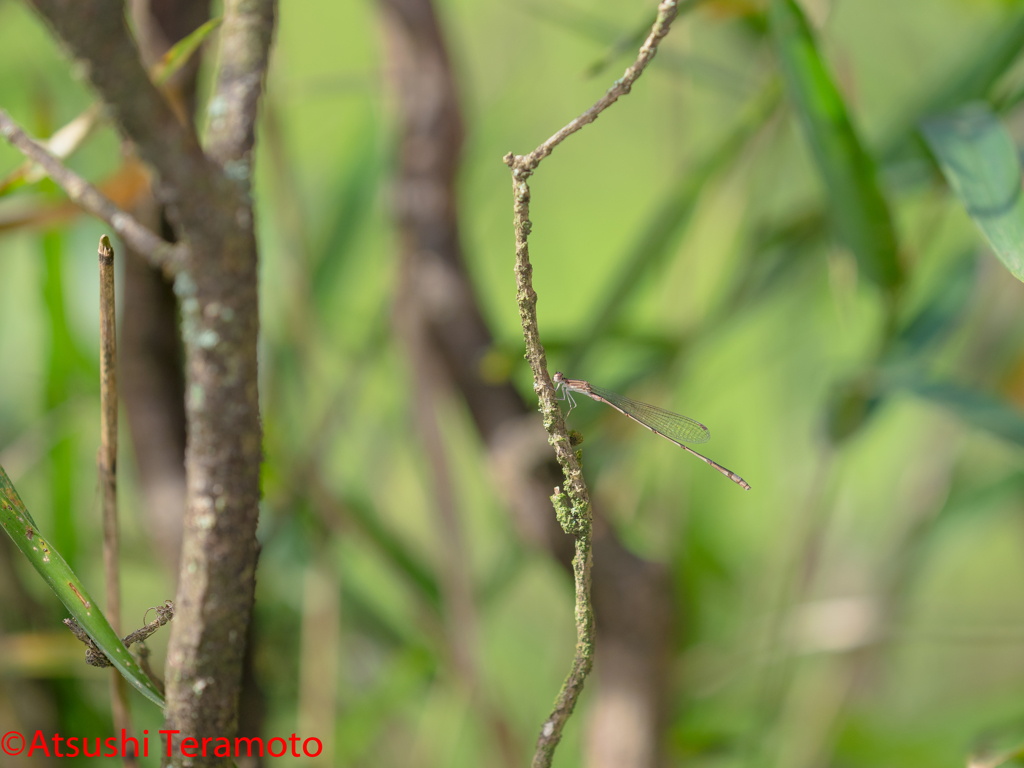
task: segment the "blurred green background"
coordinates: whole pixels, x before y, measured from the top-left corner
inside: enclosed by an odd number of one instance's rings
[[[914,131],[923,116],[986,98],[1015,137],[1024,137],[1018,93],[1023,83],[1024,5],[993,0],[807,0],[802,7],[865,153],[851,162],[865,185],[843,198],[842,167],[829,176],[802,120],[810,103],[797,93],[807,60],[789,52],[764,2],[710,0],[678,20],[634,92],[556,150],[534,176],[531,249],[542,339],[554,369],[700,419],[714,435],[706,452],[754,486],[747,494],[704,465],[595,402],[581,402],[568,422],[584,435],[585,473],[618,537],[640,558],[666,566],[672,582],[672,632],[659,745],[664,766],[953,766],[1024,742],[1024,287],[993,256]],[[413,426],[416,378],[392,325],[400,249],[391,211],[397,132],[377,9],[371,3],[282,2],[259,139],[255,188],[261,245],[261,388],[266,451],[253,659],[266,735],[318,735],[338,766],[483,766],[525,761],[573,655],[572,581],[550,554],[522,541],[465,404],[450,389],[438,409],[472,599],[476,692],[454,670],[443,574],[452,551],[439,524],[429,456]],[[635,55],[634,33],[650,23],[654,6],[616,0],[494,3],[445,0],[437,5],[459,90],[467,136],[458,181],[460,237],[477,302],[496,340],[485,362],[489,378],[510,381],[533,403],[515,300],[511,193],[505,152],[526,153],[595,101]],[[102,592],[101,530],[95,467],[99,420],[97,240],[105,226],[82,216],[44,220],[62,195],[45,180],[0,197],[0,459],[35,518],[95,595]],[[0,547],[0,728],[97,737],[110,730],[107,677],[81,663],[81,649],[60,624],[64,609],[5,538]],[[19,2],[0,0],[0,105],[33,134],[46,137],[94,100],[39,20]],[[122,420],[123,616],[133,630],[147,608],[174,596],[175,574],[158,559],[145,524],[126,420]],[[95,183],[115,177],[124,162],[117,133],[104,123],[67,162]],[[554,760],[557,766],[587,766],[588,716],[602,684],[600,661]],[[161,713],[134,693],[135,725],[156,734]],[[0,175],[17,168],[21,157],[2,145]],[[885,246],[885,219],[872,205],[888,206],[895,241]],[[899,266],[890,282],[871,276],[879,263]],[[161,667],[167,630],[149,642]],[[2,765],[57,765],[38,756]],[[200,92],[214,62],[206,52]]]

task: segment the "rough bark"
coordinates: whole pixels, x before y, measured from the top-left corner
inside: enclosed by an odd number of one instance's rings
[[[462,396],[483,441],[487,445],[496,480],[526,541],[549,551],[568,569],[572,565],[574,538],[562,532],[553,512],[549,494],[563,480],[545,442],[541,420],[508,382],[492,383],[482,377],[481,362],[494,343],[465,266],[459,238],[455,183],[463,134],[456,86],[435,12],[429,0],[380,0],[385,24],[387,67],[395,87],[402,126],[399,178],[395,186],[394,203],[401,234],[403,289],[398,299],[405,322],[417,325],[416,339]],[[656,766],[673,602],[666,570],[630,554],[608,526],[595,521],[593,584],[597,631],[599,685],[594,699],[588,751],[591,765],[626,767]],[[613,715],[621,710],[641,714],[618,720]]]
[[[125,22],[123,3],[118,0],[32,0],[75,56],[85,62],[91,82],[107,103],[114,121],[158,174],[157,199],[165,205],[177,240],[187,248],[175,279],[175,291],[181,301],[186,368],[187,488],[180,576],[166,668],[167,685],[166,728],[184,737],[232,737],[236,732],[239,686],[254,589],[261,438],[257,390],[257,255],[249,184],[256,109],[273,29],[275,5],[271,0],[226,0],[221,56],[208,141],[211,153],[203,153],[192,125],[182,124],[148,78]],[[191,766],[227,766],[231,760],[209,756],[188,759]],[[178,766],[184,762],[178,755],[170,761]]]

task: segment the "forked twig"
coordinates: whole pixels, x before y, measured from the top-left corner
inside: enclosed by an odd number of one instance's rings
[[[558,695],[552,712],[541,728],[532,762],[533,768],[548,768],[567,721],[573,711],[593,662],[594,646],[594,621],[591,600],[591,540],[592,514],[588,490],[556,400],[556,395],[539,335],[536,308],[537,296],[532,285],[532,266],[529,259],[528,238],[532,226],[529,216],[530,192],[528,180],[539,164],[562,141],[594,120],[607,108],[630,90],[633,84],[653,58],[677,13],[677,0],[663,0],[658,7],[656,20],[635,61],[595,104],[548,139],[528,155],[507,154],[504,159],[513,176],[517,298],[528,360],[534,377],[534,389],[539,399],[545,427],[565,477],[565,492],[557,488],[552,498],[558,520],[564,531],[575,538],[574,570],[577,641],[572,667]]]

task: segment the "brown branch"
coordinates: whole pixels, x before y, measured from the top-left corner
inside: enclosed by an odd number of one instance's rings
[[[109,107],[112,115],[124,134],[137,145],[141,158],[158,171],[162,182],[170,185],[163,195],[191,211],[203,205],[210,186],[216,183],[216,176],[200,148],[197,136],[191,125],[179,122],[168,103],[148,77],[127,24],[124,0],[29,0],[64,42],[72,55],[86,64],[88,77]]]
[[[253,602],[258,546],[255,536],[258,514],[261,444],[257,369],[258,307],[257,258],[252,202],[238,169],[203,154],[191,125],[180,124],[145,72],[125,20],[123,0],[32,0],[76,57],[84,60],[89,77],[127,138],[137,145],[140,157],[159,171],[158,200],[165,204],[177,240],[189,244],[174,284],[181,306],[187,375],[186,505],[176,607],[180,619],[174,622],[168,646],[166,726],[184,738],[233,737],[236,731],[243,658]],[[228,13],[236,17],[245,9],[270,0],[228,0]],[[224,758],[209,755],[187,760],[195,768],[227,765]],[[187,759],[176,755],[171,761],[177,766]],[[266,59],[250,59],[255,67]]]
[[[476,619],[466,547],[437,414],[447,381],[431,349],[430,333],[417,284],[428,279],[425,251],[433,249],[423,242],[419,234],[438,222],[449,223],[454,217],[454,201],[446,196],[444,186],[457,164],[463,133],[453,88],[446,87],[450,81],[449,64],[443,46],[439,45],[440,31],[431,3],[423,0],[380,0],[392,85],[399,94],[403,113],[400,178],[395,191],[400,199],[396,213],[406,243],[394,312],[395,326],[404,344],[415,379],[414,422],[431,468],[437,522],[445,552],[442,585],[449,641],[455,669],[470,690],[477,691],[479,682],[475,659]],[[416,200],[418,190],[431,200]],[[424,93],[433,95],[429,101],[422,98]],[[427,118],[420,110],[430,110]]]
[[[119,633],[121,625],[121,596],[119,566],[119,541],[117,499],[117,444],[118,414],[115,293],[114,288],[114,252],[107,236],[102,235],[98,250],[100,285],[100,341],[101,443],[97,458],[97,464],[102,500],[103,540],[103,555],[106,591],[106,616],[115,633]],[[115,733],[133,733],[126,681],[116,669],[111,672],[111,704]],[[123,764],[129,768],[138,764],[132,755],[124,754]]]
[[[545,351],[540,341],[536,311],[537,296],[532,286],[532,266],[529,261],[527,237],[530,229],[529,210],[530,190],[525,180],[514,179],[514,216],[516,239],[516,264],[517,296],[528,359],[534,376],[534,389],[540,401],[546,431],[566,480],[566,493],[556,487],[552,498],[558,519],[565,532],[573,535],[575,550],[573,561],[575,592],[577,641],[572,667],[558,695],[552,712],[542,727],[531,764],[532,768],[548,768],[565,725],[572,713],[593,664],[594,644],[594,625],[591,598],[591,539],[593,518],[588,492],[559,407],[547,368]]]
[[[203,153],[192,124],[180,122],[163,96],[149,78],[127,23],[123,0],[30,0],[75,57],[83,61],[89,79],[108,106],[109,112],[125,136],[136,145],[140,158],[159,172],[155,192],[158,200],[166,205],[179,242],[194,245],[194,238],[215,237],[227,238],[238,228],[249,229],[252,222],[239,222],[237,216],[224,217],[225,205],[237,192],[233,183],[212,160]],[[236,214],[238,206],[231,206]]]
[[[563,140],[597,118],[601,112],[627,93],[653,57],[677,12],[677,0],[664,0],[659,4],[656,21],[636,60],[596,104],[560,130],[529,155],[519,156],[508,153],[504,160],[511,170],[513,178],[517,297],[526,350],[548,437],[565,478],[565,493],[556,488],[552,498],[558,519],[564,530],[575,537],[575,554],[573,565],[576,593],[577,644],[572,667],[557,698],[552,713],[541,729],[532,763],[533,768],[548,768],[565,724],[573,711],[593,662],[594,646],[594,624],[591,597],[591,539],[593,519],[589,495],[555,395],[539,333],[536,308],[537,295],[532,286],[532,265],[529,259],[528,237],[532,226],[529,216],[530,190],[527,181],[542,160]]]
[[[151,541],[170,573],[178,573],[186,492],[184,457],[186,434],[184,361],[178,322],[179,307],[171,283],[158,270],[152,269],[142,256],[129,248],[124,252],[124,302],[121,327],[120,370],[123,398],[144,500],[143,512]],[[210,0],[130,0],[131,14],[143,63],[151,72],[171,47],[210,19]],[[161,88],[177,111],[194,123],[197,81],[202,56],[194,55]],[[162,205],[156,203],[151,190],[132,212],[170,241],[175,236]]]
[[[178,268],[184,255],[184,247],[168,243],[118,207],[94,186],[68,168],[41,145],[29,137],[10,117],[4,110],[0,109],[0,132],[9,143],[29,159],[41,166],[52,180],[65,191],[71,201],[83,209],[109,224],[123,241],[139,253],[144,254],[151,263],[172,275]]]
[[[269,52],[275,26],[276,0],[227,0],[224,5],[224,20],[220,33],[220,45],[217,81],[213,96],[208,105],[208,126],[205,145],[208,155],[224,165],[228,176],[249,186],[251,171],[251,152],[254,142],[259,100],[269,61]]]
[[[130,247],[124,251],[124,297],[120,343],[120,370],[121,388],[144,500],[142,509],[151,541],[170,573],[178,573],[186,492],[184,460],[186,437],[184,362],[178,322],[179,309],[172,283]],[[131,14],[143,63],[150,72],[173,45],[201,26],[210,16],[210,0],[130,0]],[[197,77],[202,57],[194,54],[161,89],[189,122],[194,121]],[[157,203],[151,191],[132,209],[134,214],[170,241],[175,236],[162,205]]]
[[[551,514],[550,489],[561,482],[561,471],[542,437],[536,406],[528,406],[510,380],[488,376],[485,363],[495,344],[468,272],[460,242],[456,183],[463,135],[457,84],[446,51],[443,32],[428,0],[383,0],[387,69],[392,76],[402,135],[398,173],[393,192],[399,228],[402,257],[400,291],[396,304],[418,324],[423,351],[463,397],[481,439],[486,446],[495,482],[525,542],[546,551],[571,573],[575,545]],[[599,518],[600,504],[595,502],[593,595],[600,680],[591,709],[586,750],[597,767],[646,768],[657,765],[666,699],[668,649],[675,606],[666,567],[637,558]],[[519,743],[503,730],[500,716],[490,717],[506,763],[521,763]],[[638,718],[620,718],[623,707],[638,714]]]

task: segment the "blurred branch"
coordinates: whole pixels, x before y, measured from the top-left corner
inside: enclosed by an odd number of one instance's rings
[[[124,0],[31,0],[32,4],[65,42],[73,56],[87,63],[89,79],[107,104],[121,129],[138,147],[142,159],[158,170],[162,181],[171,187],[165,192],[177,203],[192,212],[200,208],[218,183],[211,164],[203,154],[191,123],[181,123],[148,75],[126,21]],[[182,194],[190,187],[193,193],[190,199]]]
[[[262,87],[269,60],[269,52],[275,24],[276,0],[228,0],[225,4],[223,25],[221,33],[216,85],[207,111],[208,121],[205,145],[207,153],[223,165],[229,177],[248,185],[250,179],[251,153],[255,138],[255,126]]]
[[[597,118],[601,112],[631,90],[632,85],[653,58],[659,43],[668,32],[677,10],[676,0],[663,0],[658,7],[657,18],[636,60],[596,104],[560,130],[527,156],[518,156],[508,153],[504,159],[513,175],[517,294],[527,356],[534,378],[534,389],[539,398],[546,431],[566,480],[565,493],[557,487],[552,498],[558,519],[565,532],[574,536],[576,549],[573,564],[576,592],[577,645],[572,668],[560,692],[551,715],[541,729],[532,763],[535,768],[549,767],[566,722],[571,715],[593,663],[594,645],[591,594],[591,544],[593,517],[589,496],[574,449],[569,439],[547,367],[545,352],[540,340],[536,309],[537,296],[532,285],[532,266],[529,259],[528,238],[532,226],[529,216],[530,192],[527,180],[544,158],[566,138]]]
[[[459,517],[451,469],[438,419],[438,410],[444,396],[450,362],[436,352],[433,305],[443,302],[451,311],[443,330],[455,332],[452,344],[462,342],[463,352],[480,347],[482,319],[470,310],[470,323],[459,326],[454,311],[473,307],[472,295],[450,277],[452,262],[461,262],[454,188],[464,133],[455,83],[438,19],[431,0],[381,0],[388,68],[400,104],[401,136],[399,175],[395,185],[396,212],[403,242],[398,296],[394,305],[394,322],[405,347],[414,379],[413,420],[430,467],[436,524],[444,559],[440,583],[446,642],[454,672],[489,727],[504,764],[511,767],[522,763],[507,717],[489,701],[489,691],[476,659],[478,623],[471,572],[471,561]]]
[[[72,120],[53,133],[49,138],[39,143],[56,158],[62,160],[74,153],[90,134],[99,122],[101,115],[101,105],[95,102]],[[23,184],[34,184],[46,176],[44,171],[30,159],[26,161],[0,181],[0,195],[3,195]]]
[[[168,644],[166,726],[184,738],[212,736],[233,737],[237,731],[240,683],[255,586],[261,445],[257,370],[258,308],[257,252],[252,201],[249,190],[252,125],[263,80],[274,17],[272,0],[227,0],[221,38],[227,40],[211,109],[211,156],[204,155],[191,122],[181,123],[147,74],[125,17],[123,0],[32,0],[86,71],[125,136],[136,144],[140,157],[160,173],[155,197],[164,204],[177,241],[188,243],[174,284],[181,301],[187,377],[186,513],[176,603],[179,613]],[[194,759],[195,766],[221,766],[224,759],[208,755]]]
[[[184,255],[184,247],[168,243],[115,205],[95,187],[66,167],[40,144],[28,137],[4,110],[0,109],[0,131],[10,144],[43,168],[46,172],[66,193],[73,202],[109,224],[128,245],[146,256],[152,263],[171,275],[177,272]]]
[[[176,575],[179,565],[186,494],[185,462],[186,430],[184,364],[179,329],[179,307],[172,283],[145,261],[144,257],[128,247],[124,254],[124,299],[121,333],[121,384],[144,501],[143,511],[149,537],[169,572]],[[206,31],[223,19],[209,21],[210,0],[130,0],[131,16],[143,62],[156,80],[164,80],[161,90],[185,122],[195,123],[196,84],[202,57],[171,54],[187,42],[189,48]],[[165,208],[155,200],[149,184],[134,206],[133,213],[170,240],[176,238]]]

